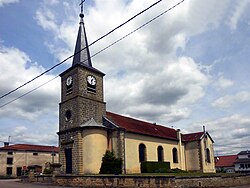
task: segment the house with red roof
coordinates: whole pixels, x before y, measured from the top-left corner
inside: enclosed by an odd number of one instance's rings
[[[27,144],[20,144],[8,145],[8,144],[3,147],[0,147],[0,176],[21,176],[23,172],[27,170],[28,169],[32,169],[40,173],[44,170],[46,163],[58,163],[58,158],[59,148],[54,146],[33,145]]]
[[[61,174],[99,174],[103,156],[107,150],[112,151],[116,157],[122,159],[122,173],[141,173],[141,165],[143,161],[164,162],[169,162],[171,168],[176,168],[189,171],[211,172],[215,172],[213,144],[214,142],[209,133],[204,130],[203,131],[189,134],[182,134],[180,130],[161,125],[140,120],[130,117],[107,111],[104,99],[104,94],[103,83],[105,74],[93,67],[83,19],[85,17],[81,11],[80,16],[80,23],[75,48],[75,53],[73,59],[72,66],[60,74],[61,80],[61,101],[59,105],[59,132],[57,133],[59,137],[59,159],[61,166]]]
[[[235,166],[234,162],[235,163],[237,159],[237,155],[228,155],[226,156],[219,156],[215,157],[215,163],[216,171],[220,172],[233,173],[235,172]]]

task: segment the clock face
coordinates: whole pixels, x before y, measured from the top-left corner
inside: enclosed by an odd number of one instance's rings
[[[88,84],[92,85],[90,86],[95,86],[96,84],[96,78],[94,76],[90,75],[88,77],[87,75],[87,80]]]
[[[72,85],[73,80],[72,76],[68,76],[70,77],[67,77],[66,82],[67,87],[68,86]]]

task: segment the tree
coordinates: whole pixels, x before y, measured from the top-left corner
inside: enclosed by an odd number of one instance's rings
[[[115,154],[114,156],[113,152],[107,150],[102,159],[102,163],[99,174],[121,174],[122,172],[122,160],[115,157]]]

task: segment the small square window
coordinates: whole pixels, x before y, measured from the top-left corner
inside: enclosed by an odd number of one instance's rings
[[[33,153],[34,156],[37,156],[39,154],[37,153]]]
[[[13,152],[8,152],[8,155],[13,155]]]
[[[8,165],[12,165],[13,163],[13,158],[7,158],[7,163]]]

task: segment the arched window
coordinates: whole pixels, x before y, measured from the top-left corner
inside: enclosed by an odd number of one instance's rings
[[[211,162],[210,153],[210,151],[208,147],[206,150],[206,160],[209,164]]]
[[[157,150],[158,158],[158,162],[163,162],[164,161],[163,148],[162,146],[158,146]]]
[[[176,147],[175,149],[174,147],[172,151],[173,159],[173,163],[178,163],[178,155]]]
[[[146,146],[144,144],[140,144],[139,147],[139,161],[141,162],[146,161]]]

